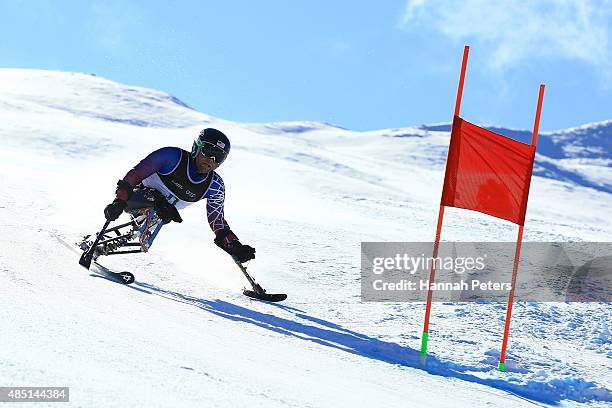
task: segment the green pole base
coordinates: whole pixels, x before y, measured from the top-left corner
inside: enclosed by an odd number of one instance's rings
[[[427,354],[428,333],[429,332],[423,332],[421,348],[421,353],[420,351],[421,356],[425,357]]]
[[[499,371],[504,372],[505,372],[505,363],[501,362],[499,364]]]

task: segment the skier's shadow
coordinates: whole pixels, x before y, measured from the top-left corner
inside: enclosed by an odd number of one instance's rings
[[[431,354],[423,358],[419,351],[404,345],[385,341],[346,329],[337,324],[310,316],[298,309],[282,305],[269,304],[292,313],[294,317],[307,321],[302,322],[256,311],[221,300],[202,299],[167,290],[142,282],[137,282],[130,286],[140,286],[140,291],[158,295],[171,300],[192,305],[212,314],[234,321],[250,324],[281,334],[340,350],[348,353],[396,365],[424,370],[430,374],[459,379],[492,387],[530,400],[548,404],[557,405],[564,399],[573,399],[581,402],[598,401],[612,401],[612,394],[608,389],[596,388],[594,383],[578,395],[568,395],[566,389],[549,383],[532,381],[522,384],[494,378],[481,378],[470,373],[496,370],[496,367],[483,367],[467,366],[441,360]]]

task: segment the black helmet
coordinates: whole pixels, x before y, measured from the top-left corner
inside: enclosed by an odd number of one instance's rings
[[[193,159],[201,152],[208,157],[214,157],[216,164],[221,164],[226,158],[230,150],[230,144],[229,140],[225,134],[218,130],[213,128],[207,128],[202,130],[193,143],[191,152]]]

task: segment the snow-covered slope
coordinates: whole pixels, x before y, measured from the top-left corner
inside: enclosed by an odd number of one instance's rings
[[[50,385],[71,387],[71,406],[267,406],[329,407],[348,406],[526,406],[563,403],[602,406],[612,402],[610,366],[612,347],[610,307],[606,304],[516,304],[506,374],[496,370],[504,318],[503,304],[433,304],[430,353],[425,366],[418,356],[424,308],[422,304],[360,302],[360,241],[431,241],[434,233],[449,132],[424,128],[391,129],[361,133],[313,122],[257,124],[234,123],[196,112],[163,92],[123,85],[91,75],[42,71],[1,69],[0,74],[0,167],[3,173],[0,194],[0,307],[0,383],[5,386]],[[168,144],[188,148],[200,127],[216,126],[232,137],[232,154],[219,170],[227,186],[226,217],[243,242],[256,246],[257,258],[249,268],[270,291],[286,291],[290,297],[280,305],[252,301],[239,293],[245,282],[229,258],[213,245],[202,204],[183,210],[184,223],[165,226],[149,254],[103,260],[112,269],[133,271],[138,281],[128,288],[105,280],[77,266],[78,255],[70,245],[102,225],[102,208],[112,197],[116,180],[150,151]],[[609,193],[571,181],[534,177],[525,230],[525,241],[565,240],[612,241]],[[514,241],[516,226],[475,213],[447,209],[443,240]]]

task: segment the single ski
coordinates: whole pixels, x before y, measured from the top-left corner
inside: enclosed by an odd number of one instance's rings
[[[132,273],[127,271],[121,272],[114,272],[93,260],[93,264],[95,267],[95,273],[108,279],[114,281],[118,283],[126,284],[130,284],[134,282],[135,278]],[[57,241],[68,249],[72,251],[77,253],[79,252],[77,248],[64,241],[64,239],[55,233],[50,233]],[[80,265],[88,269],[85,265],[82,264]],[[77,243],[77,247],[80,245]]]
[[[127,271],[119,272],[114,272],[94,261],[93,264],[96,268],[96,272],[101,275],[110,279],[118,283],[128,285],[134,282],[135,278],[132,273]]]

